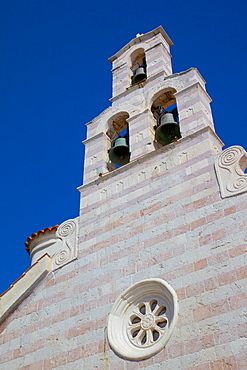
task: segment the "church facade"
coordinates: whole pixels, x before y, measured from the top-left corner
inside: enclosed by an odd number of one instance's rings
[[[28,238],[26,245],[32,265],[1,297],[0,317],[1,327],[0,370],[24,370],[159,369],[170,370],[185,369],[202,370],[247,369],[246,316],[247,301],[246,292],[247,274],[246,255],[247,155],[245,149],[237,145],[222,150],[223,144],[215,131],[210,105],[210,98],[206,91],[204,79],[195,67],[174,75],[172,71],[170,49],[172,42],[161,26],[152,31],[137,36],[108,60],[112,63],[113,87],[111,106],[87,124],[87,137],[85,141],[84,182],[78,189],[81,195],[79,216],[62,224],[42,230]]]

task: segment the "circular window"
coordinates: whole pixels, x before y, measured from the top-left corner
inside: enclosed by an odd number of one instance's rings
[[[125,290],[118,298],[112,308],[108,322],[108,338],[111,348],[121,357],[132,360],[141,360],[152,356],[164,348],[172,333],[178,313],[177,295],[171,286],[162,279],[148,279],[138,283]]]

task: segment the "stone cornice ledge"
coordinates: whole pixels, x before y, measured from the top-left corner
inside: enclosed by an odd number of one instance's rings
[[[47,254],[45,254],[35,263],[27,270],[23,274],[20,278],[15,281],[0,297],[0,325],[15,309],[33,290],[38,284],[51,270],[51,257]]]
[[[126,171],[134,166],[138,163],[140,164],[150,158],[157,155],[162,152],[167,152],[165,151],[173,150],[176,146],[178,147],[187,141],[190,141],[195,138],[205,133],[209,133],[221,146],[222,147],[224,145],[222,141],[212,129],[211,127],[207,126],[195,132],[179,139],[178,141],[162,147],[147,153],[131,161],[125,165],[118,168],[112,171],[105,173],[101,176],[96,179],[83,184],[76,188],[80,192],[94,185],[98,185],[109,179],[118,175],[121,173]]]

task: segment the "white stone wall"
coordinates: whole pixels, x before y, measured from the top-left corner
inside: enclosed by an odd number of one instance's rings
[[[221,198],[214,168],[214,163],[217,157],[214,150],[217,139],[210,129],[206,128],[191,136],[149,154],[100,178],[96,181],[81,188],[80,235],[79,255],[77,259],[50,274],[1,326],[1,369],[99,369],[134,369],[138,368],[153,369],[205,369],[230,363],[233,369],[244,369],[246,352],[244,334],[246,298],[246,193],[229,198]],[[121,293],[133,284],[147,278],[162,278],[176,290],[179,301],[179,319],[174,331],[164,350],[149,359],[137,363],[119,358],[109,347],[106,334],[107,320],[113,304]]]

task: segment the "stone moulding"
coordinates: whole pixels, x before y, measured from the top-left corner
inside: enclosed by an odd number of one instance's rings
[[[247,153],[243,147],[239,146],[231,146],[223,151],[219,156],[216,161],[215,165],[216,173],[219,185],[222,198],[233,196],[247,191],[247,174],[244,172],[247,167]]]
[[[156,354],[164,348],[172,333],[178,316],[178,304],[176,292],[173,289],[166,281],[157,278],[144,280],[133,285],[125,290],[116,300],[109,315],[107,333],[110,346],[115,353],[122,358],[135,361],[146,359]]]
[[[56,237],[62,241],[62,244],[59,250],[52,258],[52,270],[59,268],[64,265],[77,258],[78,250],[78,219],[69,219],[62,223],[58,228],[56,232]]]
[[[51,270],[51,258],[49,255],[45,254],[28,269],[17,281],[12,284],[8,290],[4,292],[0,298],[0,324],[6,319],[8,315],[12,313],[15,309],[33,290],[39,283]]]

